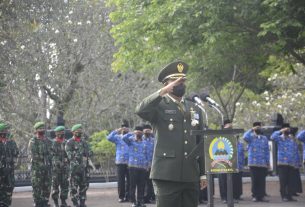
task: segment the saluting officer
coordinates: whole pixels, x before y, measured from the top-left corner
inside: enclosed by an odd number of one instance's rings
[[[147,159],[148,155],[147,152],[147,147],[145,142],[142,138],[143,134],[143,126],[136,126],[133,133],[128,133],[124,135],[122,139],[124,140],[129,147],[129,159],[128,164],[130,179],[130,199],[132,203],[132,207],[146,207],[144,204],[144,194],[145,182],[145,178],[147,171]],[[137,196],[134,195],[137,190]]]
[[[269,202],[264,197],[266,186],[266,177],[267,171],[270,166],[270,160],[268,140],[266,136],[262,135],[261,122],[253,122],[253,128],[248,130],[244,135],[244,139],[248,145],[248,165],[250,169],[251,179],[252,189],[251,187],[253,202]]]
[[[198,184],[199,178],[202,178],[202,185],[206,187],[206,177],[205,177],[203,153],[193,154],[188,155],[198,144],[198,137],[191,136],[191,130],[197,130],[202,128],[202,118],[200,110],[195,104],[189,101],[184,98],[185,90],[186,74],[188,69],[188,65],[181,61],[175,61],[164,67],[158,77],[159,82],[163,83],[163,88],[152,94],[143,100],[136,108],[136,113],[143,119],[148,121],[152,124],[155,134],[155,149],[152,164],[150,177],[152,178],[155,189],[157,201],[157,207],[194,207],[198,205]]]
[[[278,147],[277,156],[277,162],[278,170],[280,185],[280,191],[282,199],[282,201],[286,202],[289,201],[296,201],[292,196],[294,192],[295,183],[293,178],[294,172],[294,168],[297,161],[296,158],[297,158],[297,154],[298,152],[296,143],[290,135],[290,125],[287,123],[283,124],[283,125],[281,130],[276,131],[271,135],[271,139],[276,142]]]
[[[107,136],[107,140],[115,144],[116,146],[116,154],[115,163],[117,167],[118,185],[118,192],[119,200],[118,200],[120,203],[125,202],[129,200],[129,191],[130,187],[129,182],[128,161],[129,157],[129,147],[122,139],[123,135],[129,132],[129,126],[127,123],[123,123],[119,129],[114,130]]]
[[[63,126],[57,126],[54,130],[56,136],[55,140],[53,140],[51,152],[52,154],[52,162],[53,166],[52,171],[52,196],[54,203],[54,207],[59,207],[58,199],[59,199],[59,194],[60,192],[61,205],[60,207],[67,207],[66,198],[67,200],[69,189],[69,180],[68,182],[69,174],[69,166],[68,159],[67,155],[65,151],[65,146],[67,141],[65,139],[65,127]]]

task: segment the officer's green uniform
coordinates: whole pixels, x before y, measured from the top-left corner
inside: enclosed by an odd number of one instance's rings
[[[92,152],[89,146],[85,140],[81,139],[81,134],[78,138],[74,135],[71,139],[69,139],[67,143],[65,148],[70,164],[70,195],[74,206],[81,207],[85,207],[86,193],[89,187],[89,182],[90,176],[89,169],[89,157],[92,156]],[[82,124],[77,124],[72,127],[72,132],[82,128]]]
[[[56,136],[57,137],[53,140],[51,152],[52,154],[52,197],[54,201],[55,206],[58,206],[59,193],[60,191],[60,198],[62,203],[61,207],[67,207],[66,200],[68,196],[69,188],[69,180],[68,182],[69,174],[69,166],[67,154],[66,155],[65,148],[66,142],[67,142],[64,137],[60,137]],[[59,126],[54,129],[55,132],[63,132],[65,131],[65,127],[63,126]]]
[[[7,125],[5,123],[1,123],[0,126],[0,134],[1,132],[0,139],[0,155],[1,159],[0,170],[0,206],[10,206],[12,201],[12,195],[14,187],[15,182],[14,173],[14,168],[15,160],[17,157],[19,153],[16,143],[12,138],[12,135],[7,131],[8,129]]]
[[[47,138],[43,135],[36,135],[30,140],[28,148],[31,156],[31,170],[32,176],[31,180],[33,189],[33,196],[34,202],[36,207],[45,207],[49,206],[48,202],[49,202],[50,193],[51,189],[51,151],[52,141]],[[44,128],[44,122],[37,122],[34,126],[35,131],[40,128]]]
[[[197,146],[199,137],[195,137],[190,135],[191,130],[197,130],[202,128],[202,118],[200,110],[192,102],[185,100],[179,103],[173,99],[168,95],[161,97],[158,91],[144,99],[136,108],[136,113],[142,118],[150,122],[153,126],[154,132],[156,136],[155,146],[150,177],[153,179],[155,189],[157,198],[157,207],[194,207],[198,205],[198,187],[200,176],[204,175],[204,165],[203,152],[196,154],[189,154]],[[163,69],[159,75],[159,81],[164,82],[168,78],[184,77],[188,66],[185,63],[177,61],[170,64]]]

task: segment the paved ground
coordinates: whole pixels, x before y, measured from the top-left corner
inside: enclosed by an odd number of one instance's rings
[[[299,201],[298,202],[282,203],[279,194],[279,185],[278,181],[267,181],[267,192],[270,196],[268,199],[271,201],[268,203],[252,203],[250,195],[250,182],[245,182],[243,186],[243,192],[244,190],[243,199],[245,199],[234,206],[238,207],[245,207],[243,206],[252,207],[262,206],[269,207],[305,207],[305,193],[301,194],[300,196],[295,198]],[[87,207],[129,207],[132,205],[129,203],[125,203],[121,204],[117,202],[117,193],[116,189],[113,185],[109,185],[102,188],[94,186],[91,187],[88,192],[88,196]],[[12,207],[32,207],[32,194],[28,191],[22,192],[21,188],[17,188],[15,193],[13,195],[13,200]],[[219,197],[219,193],[218,186],[216,183],[215,196],[215,207],[222,206],[220,207],[224,207],[227,205],[221,203]],[[150,203],[147,207],[154,207],[156,206]],[[303,180],[303,189],[305,189],[305,183]],[[206,206],[206,204],[202,204],[199,206]]]

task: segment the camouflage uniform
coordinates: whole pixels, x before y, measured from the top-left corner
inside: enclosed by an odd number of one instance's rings
[[[51,187],[51,151],[52,141],[45,137],[37,135],[30,139],[29,146],[29,150],[31,157],[31,167],[32,179],[31,179],[33,190],[33,196],[34,202],[36,207],[44,207],[49,206],[48,203],[50,195]],[[44,126],[43,122],[39,122],[35,124],[34,128],[37,129]]]
[[[15,162],[14,162],[17,157],[19,153],[17,146],[14,140],[11,139],[11,134],[4,132],[6,133],[2,133],[0,144],[0,155],[1,159],[0,180],[0,206],[10,206],[12,201],[12,195],[14,187],[15,182],[14,173],[14,166]],[[6,131],[6,125],[4,125]],[[3,127],[1,126],[0,126],[1,129]]]
[[[66,207],[67,205],[65,201],[67,199],[69,190],[69,180],[68,182],[69,170],[68,159],[67,155],[65,151],[65,146],[67,142],[62,136],[62,138],[56,137],[53,141],[51,150],[52,158],[52,198],[54,201],[55,206],[58,206],[59,192],[60,191],[60,198],[62,202],[62,203],[61,207]],[[64,131],[65,128],[63,126],[59,126],[53,131],[57,132],[60,131]],[[59,189],[60,186],[60,190]]]
[[[69,139],[65,147],[66,151],[70,164],[70,195],[74,206],[85,207],[86,193],[89,186],[89,181],[90,177],[89,172],[89,157],[93,154],[89,147],[86,141],[80,138],[81,134],[78,138],[74,135],[71,139]],[[76,130],[81,128],[80,124],[72,126],[72,132],[74,133]],[[80,205],[78,204],[80,200]]]

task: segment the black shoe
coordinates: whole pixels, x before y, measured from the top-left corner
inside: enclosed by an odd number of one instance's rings
[[[288,199],[284,197],[285,198],[282,198],[283,203],[284,202],[288,202]]]
[[[292,202],[296,202],[297,200],[291,197],[287,199],[289,200],[287,201]]]
[[[137,207],[146,207],[146,205],[142,202],[138,202],[137,205]]]
[[[252,198],[252,201],[255,202],[259,202],[257,198],[253,197],[255,198]]]
[[[268,202],[270,201],[264,198],[262,198],[257,200],[260,202]]]

